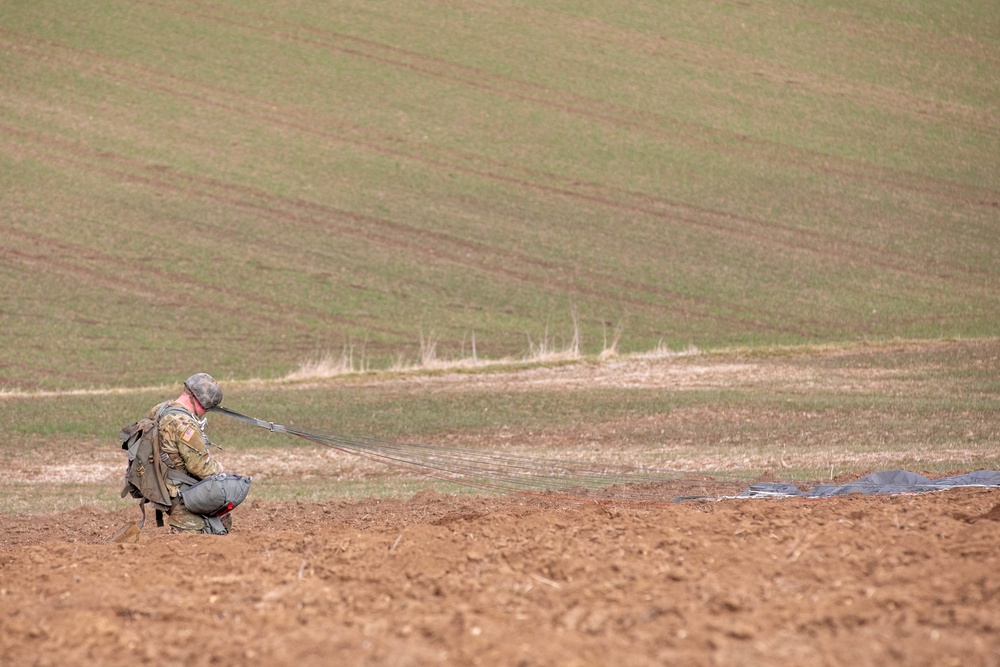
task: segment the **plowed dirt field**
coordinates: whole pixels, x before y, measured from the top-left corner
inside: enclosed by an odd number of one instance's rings
[[[172,535],[149,522],[133,542],[115,543],[110,540],[138,511],[106,511],[85,507],[62,515],[0,515],[0,662],[4,665],[436,665],[1000,665],[1000,491],[965,489],[923,495],[793,500],[694,501],[643,507],[624,507],[521,497],[444,496],[428,490],[408,499],[295,504],[250,500],[236,511],[234,531],[225,537]]]

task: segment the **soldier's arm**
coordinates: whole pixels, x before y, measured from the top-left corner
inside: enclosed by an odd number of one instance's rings
[[[211,457],[203,434],[200,429],[193,425],[189,425],[179,431],[177,440],[178,450],[188,472],[192,475],[200,479],[222,472],[223,468],[221,463]]]

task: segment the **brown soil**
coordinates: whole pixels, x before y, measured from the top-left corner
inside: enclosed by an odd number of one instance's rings
[[[249,501],[237,510],[234,531],[226,537],[171,535],[149,523],[130,543],[109,541],[138,511],[105,512],[86,507],[61,515],[0,515],[0,664],[9,665],[265,664],[270,665],[746,665],[774,663],[793,665],[984,665],[1000,663],[1000,588],[996,567],[1000,544],[1000,491],[967,489],[915,496],[844,497],[822,500],[737,500],[670,503],[653,507],[622,507],[511,496],[493,497],[443,496],[428,490],[408,500],[339,501],[319,505]]]

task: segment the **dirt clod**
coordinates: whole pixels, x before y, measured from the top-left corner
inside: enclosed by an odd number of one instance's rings
[[[952,658],[964,664],[986,664],[1000,656],[1000,596],[993,585],[1000,535],[993,520],[1000,511],[1000,492],[966,489],[917,496],[832,498],[823,500],[732,500],[713,503],[710,513],[691,502],[636,508],[509,496],[471,497],[424,493],[407,500],[345,501],[316,504],[253,501],[236,510],[234,532],[227,536],[174,535],[148,524],[139,532],[132,509],[108,513],[85,507],[60,515],[0,515],[0,663],[15,665],[231,664],[234,656],[250,656],[261,665],[364,665],[606,665],[742,665],[780,661],[798,665],[939,665]],[[991,519],[968,523],[958,515]]]

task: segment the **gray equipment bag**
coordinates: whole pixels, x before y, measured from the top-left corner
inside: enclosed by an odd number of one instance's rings
[[[210,518],[223,516],[243,502],[248,494],[252,476],[242,476],[230,473],[221,473],[206,478],[180,492],[186,508],[192,512]]]

